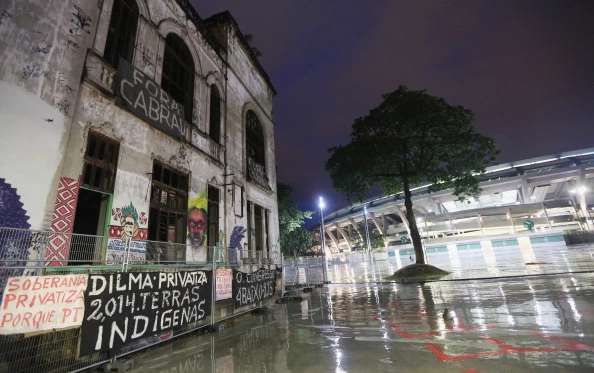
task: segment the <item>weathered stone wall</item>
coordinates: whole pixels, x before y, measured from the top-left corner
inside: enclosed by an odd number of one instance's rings
[[[137,210],[148,214],[150,194],[150,176],[154,159],[190,175],[189,199],[194,198],[210,185],[220,188],[220,227],[227,246],[231,230],[236,226],[247,226],[247,214],[237,215],[236,205],[241,198],[234,197],[234,185],[243,188],[243,202],[252,201],[270,210],[270,242],[278,248],[278,225],[272,108],[273,89],[261,75],[239,40],[234,27],[224,27],[228,43],[227,51],[220,55],[174,0],[137,0],[140,12],[133,64],[160,86],[165,40],[169,33],[176,33],[187,43],[193,58],[196,72],[192,123],[187,123],[185,139],[181,140],[168,135],[115,104],[115,70],[102,59],[113,4],[113,0],[52,0],[13,0],[0,3],[0,64],[0,125],[5,135],[0,137],[0,181],[17,189],[33,229],[49,228],[57,198],[59,180],[69,180],[75,189],[82,172],[84,151],[90,129],[121,143],[112,203],[114,207],[133,203]],[[266,172],[272,192],[247,181],[245,143],[245,114],[248,108],[256,113],[262,125],[266,140]],[[214,143],[208,136],[209,127],[210,87],[214,83],[221,94],[221,144]]]
[[[0,75],[0,127],[3,134],[0,138],[0,178],[15,189],[29,217],[30,228],[37,229],[49,226],[57,190],[61,164],[68,138],[69,127],[75,110],[86,51],[92,42],[99,12],[98,3],[94,1],[78,2],[58,0],[48,1],[22,1],[1,1],[0,6]]]

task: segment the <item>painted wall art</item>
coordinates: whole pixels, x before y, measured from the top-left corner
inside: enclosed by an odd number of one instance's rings
[[[208,216],[207,207],[208,209],[208,202],[205,189],[198,196],[188,201],[188,229],[186,241],[187,246],[186,251],[186,262],[202,262],[208,260],[208,249],[206,246],[207,238]]]

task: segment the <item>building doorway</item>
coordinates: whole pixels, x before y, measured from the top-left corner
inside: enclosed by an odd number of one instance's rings
[[[106,219],[109,209],[111,200],[111,196],[100,192],[83,188],[80,188],[73,227],[73,233],[69,253],[69,265],[86,265],[93,264],[93,261],[100,260],[103,238],[106,234]]]
[[[73,235],[70,243],[69,258],[69,265],[79,265],[98,264],[104,260],[103,252],[107,242],[104,242],[107,231],[107,227],[115,181],[119,151],[119,143],[100,134],[90,131],[88,135],[87,144],[83,159],[84,161],[81,181],[73,227]]]

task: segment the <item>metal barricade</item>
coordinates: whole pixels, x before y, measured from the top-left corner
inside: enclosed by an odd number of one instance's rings
[[[326,281],[324,277],[324,259],[319,257],[299,257],[295,258],[285,258],[283,261],[283,294],[292,291],[301,290],[309,287],[323,284]]]

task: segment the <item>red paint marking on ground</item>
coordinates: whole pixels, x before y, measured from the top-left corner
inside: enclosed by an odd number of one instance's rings
[[[421,337],[438,335],[442,332],[456,332],[458,333],[468,331],[487,329],[495,328],[501,326],[497,324],[483,326],[479,326],[470,328],[465,328],[457,326],[447,326],[446,324],[446,329],[424,333],[419,333],[415,334],[409,333],[398,327],[404,325],[421,325],[425,323],[417,321],[415,322],[402,322],[395,324],[390,325],[391,330],[392,329],[402,336],[406,338],[417,338]]]
[[[516,348],[501,341],[497,339],[487,336],[479,336],[483,339],[501,348],[506,351],[513,352],[522,352],[521,349]]]
[[[466,369],[462,372],[465,373],[480,373],[480,372],[470,369]]]
[[[567,344],[573,346],[578,350],[587,350],[594,351],[594,347],[576,342],[574,342],[557,337],[544,334],[545,333],[533,332],[529,332],[529,334],[530,334],[554,341]]]
[[[399,328],[394,324],[393,324],[389,326],[400,335],[405,338],[412,339],[412,338],[416,338],[428,336],[433,336],[441,334],[437,331],[425,333],[412,334],[405,331]]]
[[[428,342],[424,343],[427,348],[436,355],[441,362],[469,359],[487,356],[527,353],[534,352],[545,352],[568,351],[581,351],[585,350],[590,351],[594,351],[594,347],[570,341],[556,337],[550,336],[535,332],[529,332],[530,334],[558,342],[565,343],[567,346],[532,348],[519,348],[511,346],[497,339],[486,336],[481,336],[481,338],[501,348],[501,350],[458,355],[449,355],[436,345]]]

